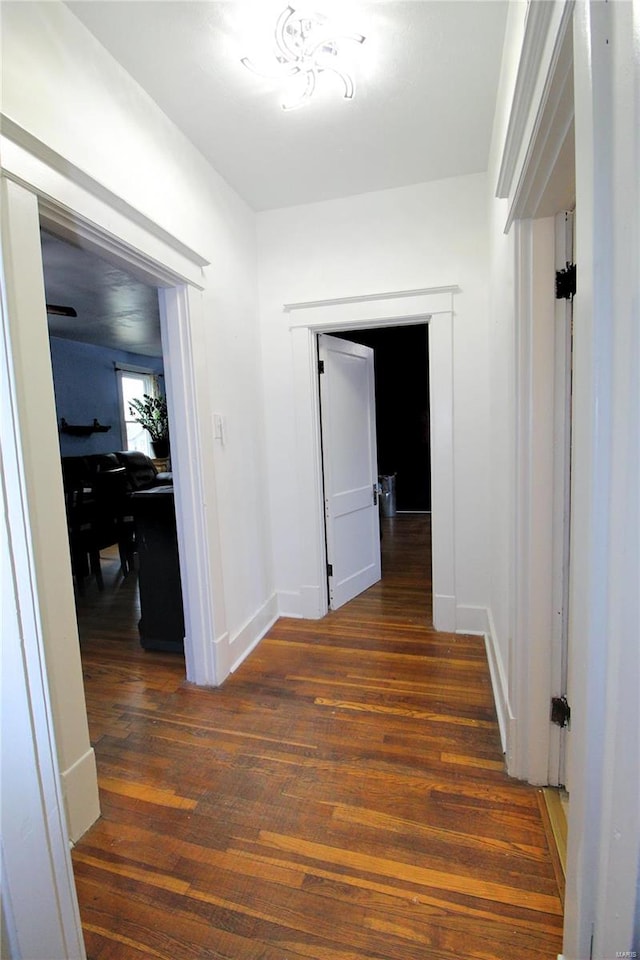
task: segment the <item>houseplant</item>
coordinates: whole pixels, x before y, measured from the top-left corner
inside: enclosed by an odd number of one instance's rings
[[[129,402],[130,411],[133,417],[149,434],[156,457],[166,458],[169,454],[169,439],[168,418],[166,397],[161,395],[155,396],[144,394],[142,399],[137,398]]]

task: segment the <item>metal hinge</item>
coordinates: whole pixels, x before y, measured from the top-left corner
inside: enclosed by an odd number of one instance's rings
[[[576,293],[577,285],[577,272],[575,264],[567,261],[565,269],[556,271],[555,288],[555,295],[556,299],[564,299],[571,300]]]
[[[319,374],[324,374],[325,370],[325,364],[324,360],[319,360],[318,363],[318,370]]]
[[[378,501],[378,492],[377,485],[375,482],[373,485],[373,506],[377,505]]]
[[[333,574],[333,567],[331,563],[327,563],[327,576],[332,578]]]
[[[565,696],[560,697],[553,697],[551,701],[551,722],[552,722],[563,728],[569,725],[571,712],[568,702]]]

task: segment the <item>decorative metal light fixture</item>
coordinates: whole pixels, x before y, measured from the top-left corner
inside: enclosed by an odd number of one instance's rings
[[[335,32],[327,18],[319,13],[310,14],[297,11],[288,5],[278,17],[275,27],[275,46],[274,55],[276,62],[274,72],[267,73],[255,65],[249,58],[245,57],[241,61],[247,68],[260,75],[274,79],[290,80],[295,77],[301,81],[302,89],[290,99],[282,102],[282,109],[289,110],[305,105],[314,93],[319,76],[325,72],[331,72],[338,76],[344,86],[344,99],[353,99],[355,91],[354,79],[346,66],[342,52],[345,44],[363,44],[366,38],[360,34],[340,34]]]

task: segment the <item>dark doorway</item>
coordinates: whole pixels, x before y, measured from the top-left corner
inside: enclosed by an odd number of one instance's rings
[[[414,512],[431,510],[430,461],[428,334],[427,324],[339,332],[340,338],[373,347],[375,358],[377,450],[379,475],[396,475],[396,505],[398,511]]]

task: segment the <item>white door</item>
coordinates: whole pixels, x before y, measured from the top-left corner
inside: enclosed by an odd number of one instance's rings
[[[374,368],[373,349],[331,336],[319,335],[321,414],[329,594],[330,609],[337,609],[379,580],[381,576],[379,522],[377,499],[377,465]]]

